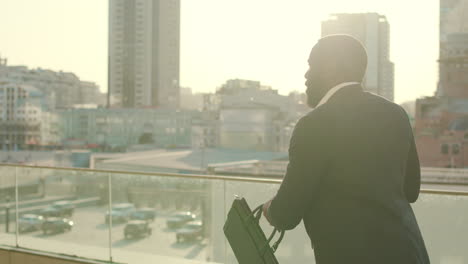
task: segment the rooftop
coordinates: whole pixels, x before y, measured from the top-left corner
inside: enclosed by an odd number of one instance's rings
[[[178,150],[161,150],[156,150],[133,152],[113,154],[97,154],[93,155],[94,163],[96,168],[104,168],[109,169],[118,168],[123,166],[132,170],[154,171],[161,170],[183,173],[197,173],[204,172],[206,167],[213,164],[251,160],[262,160],[266,161],[284,159],[288,156],[286,152],[260,152],[244,150],[214,149]]]

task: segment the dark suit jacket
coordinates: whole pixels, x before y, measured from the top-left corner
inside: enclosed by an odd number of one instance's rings
[[[289,149],[289,163],[286,175],[268,211],[269,218],[275,227],[286,230],[296,227],[302,219],[313,246],[318,264],[353,263],[366,264],[428,264],[429,260],[420,231],[410,204],[417,200],[420,189],[420,167],[411,127],[406,113],[401,107],[378,96],[363,91],[360,84],[344,88],[331,97],[327,103],[315,109],[299,120],[294,130]]]

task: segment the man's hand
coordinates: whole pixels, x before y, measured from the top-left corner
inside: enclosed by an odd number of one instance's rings
[[[263,204],[263,209],[262,207],[263,215],[267,220],[270,224],[271,225],[273,225],[270,219],[269,220],[268,211],[272,201],[272,199]]]

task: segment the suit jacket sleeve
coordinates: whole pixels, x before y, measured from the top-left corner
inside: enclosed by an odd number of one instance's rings
[[[413,203],[417,200],[419,195],[421,182],[421,175],[419,159],[417,151],[413,134],[410,129],[410,148],[408,154],[406,166],[406,172],[404,185],[404,189],[406,197],[409,203]]]
[[[322,132],[323,128],[314,120],[309,120],[306,123],[306,117],[298,121],[295,128],[290,142],[289,151],[289,162],[286,174],[280,187],[276,195],[273,199],[267,213],[273,226],[281,230],[289,230],[295,228],[303,218],[304,212],[310,203],[319,186],[320,179],[326,166],[325,142],[325,138]]]

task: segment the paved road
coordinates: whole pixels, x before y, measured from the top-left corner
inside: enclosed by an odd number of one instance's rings
[[[112,245],[114,249],[123,249],[126,251],[130,251],[167,256],[197,260],[205,260],[207,241],[186,242],[176,243],[175,232],[166,228],[166,216],[158,216],[155,221],[150,224],[153,229],[150,236],[137,239],[124,240],[124,228],[125,224],[117,224],[113,226],[112,239]],[[108,240],[109,234],[108,227],[104,222],[104,216],[106,211],[106,207],[77,208],[72,218],[75,224],[73,228],[70,232],[50,235],[45,235],[39,231],[20,234],[20,245],[21,243],[21,237],[26,236],[48,240],[68,242],[90,246],[106,248],[108,245]],[[0,225],[0,234],[5,231],[4,225]],[[11,231],[15,228],[14,223],[10,225]],[[28,245],[31,247],[36,247],[35,245]],[[37,248],[41,247],[37,244]]]

